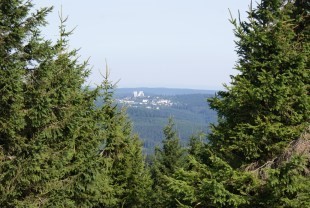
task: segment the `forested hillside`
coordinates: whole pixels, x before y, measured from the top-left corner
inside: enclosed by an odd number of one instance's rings
[[[207,103],[207,99],[212,97],[213,95],[202,94],[172,95],[168,96],[160,95],[160,91],[156,96],[162,99],[171,101],[172,105],[170,106],[161,106],[156,109],[147,108],[145,105],[131,106],[125,105],[128,115],[133,124],[133,128],[134,132],[138,133],[143,142],[146,154],[152,153],[155,146],[160,145],[164,137],[163,128],[167,125],[169,117],[173,118],[182,144],[186,145],[193,134],[202,133],[209,133],[209,128],[211,123],[215,123],[217,117],[216,112],[210,109]]]
[[[162,88],[127,88],[117,89],[116,87],[114,95],[115,100],[119,108],[125,108],[129,118],[133,126],[133,133],[137,133],[140,137],[143,143],[145,153],[150,154],[154,152],[154,146],[161,146],[161,143],[164,137],[163,130],[167,124],[170,117],[174,120],[182,145],[187,145],[191,136],[196,134],[209,132],[210,124],[217,122],[217,113],[209,107],[207,101],[208,98],[214,97],[216,91],[206,90],[176,89]],[[135,98],[133,95],[134,92],[143,92],[143,96]],[[103,103],[103,99],[99,98],[96,102],[96,105],[100,107]],[[160,103],[164,101],[170,102],[168,104]]]
[[[181,208],[228,207],[310,207],[310,86],[309,66],[310,42],[309,38],[310,26],[310,5],[308,1],[263,0],[249,8],[247,20],[231,18],[236,38],[236,50],[238,57],[236,64],[237,75],[231,77],[231,83],[213,96],[207,96],[209,105],[201,103],[200,98],[206,99],[205,95],[168,95],[164,98],[144,98],[142,93],[134,93],[135,100],[115,98],[115,85],[109,78],[108,65],[101,84],[96,87],[85,86],[90,70],[88,63],[79,59],[78,50],[70,49],[69,44],[72,33],[65,26],[67,19],[60,13],[59,38],[54,42],[46,39],[41,30],[46,24],[46,17],[52,8],[35,8],[31,1],[15,0],[0,0],[0,207],[100,207],[105,208],[128,207]],[[132,125],[125,108],[121,108],[122,104],[146,106],[148,111],[133,111],[128,107],[128,113],[134,115],[149,114],[143,124],[162,122],[163,118],[167,119],[161,135],[161,145],[156,147],[146,162],[141,139],[134,134]],[[180,121],[194,120],[207,122],[211,121],[216,113],[217,119],[206,134],[193,134],[185,147],[179,132]],[[208,116],[211,111],[212,117],[195,117],[190,112]],[[171,112],[175,112],[175,118],[167,118]],[[189,114],[177,114],[181,110],[186,110]]]
[[[115,91],[115,96],[118,97],[127,96],[135,91],[143,91],[145,94],[150,95],[159,95],[170,96],[181,95],[200,94],[208,94],[213,95],[218,91],[214,90],[203,90],[193,89],[165,88],[147,88],[143,87],[145,88],[117,88]]]

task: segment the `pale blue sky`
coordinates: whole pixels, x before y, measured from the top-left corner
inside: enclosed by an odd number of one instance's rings
[[[70,39],[70,47],[75,48],[81,48],[80,52],[82,61],[90,56],[90,64],[93,68],[89,81],[92,84],[99,83],[102,79],[99,71],[104,72],[105,58],[111,70],[111,79],[115,81],[120,80],[118,87],[163,87],[205,89],[223,89],[222,84],[230,81],[229,75],[238,73],[233,69],[237,59],[234,42],[233,28],[229,21],[229,9],[236,18],[238,14],[238,10],[240,10],[242,18],[246,18],[246,13],[250,0],[223,0],[219,1],[201,0],[90,0],[86,1],[62,0],[33,0],[37,7],[54,5],[54,12],[48,16],[49,25],[43,32],[45,36],[51,39],[56,39],[58,32],[58,12],[62,6],[63,14],[69,16],[67,24],[69,30],[77,26],[73,35]]]

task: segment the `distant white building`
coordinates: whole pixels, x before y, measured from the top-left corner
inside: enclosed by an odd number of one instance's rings
[[[134,90],[133,95],[135,98],[138,97],[144,97],[144,92],[142,91],[135,91]]]
[[[169,100],[162,99],[157,102],[157,103],[161,105],[168,105],[172,102]]]
[[[139,91],[138,96],[139,97],[144,97],[144,92],[143,91]]]

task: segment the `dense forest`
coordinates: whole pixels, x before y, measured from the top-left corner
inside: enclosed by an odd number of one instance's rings
[[[116,87],[109,78],[108,66],[101,85],[95,88],[84,86],[90,71],[88,63],[79,60],[78,50],[70,50],[68,45],[71,32],[65,26],[67,19],[60,15],[59,37],[56,42],[45,39],[40,30],[47,24],[45,19],[52,8],[35,9],[31,1],[15,0],[0,0],[0,207],[191,207],[310,207],[310,137],[309,54],[310,50],[309,35],[309,2],[304,0],[263,0],[254,8],[250,8],[247,20],[231,18],[236,38],[236,50],[238,57],[236,67],[238,74],[231,77],[231,82],[225,90],[208,99],[209,105],[217,114],[218,118],[206,135],[192,135],[187,145],[182,146],[173,118],[167,119],[167,124],[163,129],[162,146],[154,148],[154,153],[147,161],[142,151],[142,143],[139,137],[132,132],[132,126],[125,109],[117,107],[113,95]],[[102,105],[95,104],[102,97]]]
[[[206,102],[208,97],[209,99],[213,95],[197,94],[190,94],[186,95],[180,95],[162,96],[163,98],[168,99],[177,104],[171,106],[163,107],[159,109],[154,109],[127,107],[126,111],[130,119],[133,123],[133,131],[139,134],[139,136],[143,142],[143,144],[146,153],[153,153],[154,147],[160,145],[164,137],[163,128],[167,125],[169,117],[173,118],[175,125],[181,144],[184,145],[188,142],[190,137],[194,134],[201,133],[207,133],[209,129],[209,125],[216,122],[216,112],[210,109]]]
[[[199,134],[208,133],[209,129],[211,123],[216,123],[217,116],[216,112],[209,107],[207,103],[207,99],[213,97],[215,94],[204,94],[207,93],[211,93],[211,91],[180,89],[170,89],[152,88],[144,89],[145,96],[138,98],[132,97],[133,91],[138,89],[124,88],[122,90],[116,89],[114,95],[117,104],[119,108],[126,108],[126,112],[130,120],[133,124],[133,133],[138,134],[143,143],[144,153],[149,154],[153,154],[155,146],[161,146],[161,143],[164,137],[163,129],[168,123],[168,118],[173,118],[178,135],[183,146],[186,146],[190,137],[194,134]],[[147,103],[140,103],[143,101],[165,100],[171,102],[171,105],[157,105],[154,107]],[[120,103],[122,99],[132,102],[136,102],[136,105],[131,105]],[[103,98],[96,100],[96,105],[100,107],[103,105]]]

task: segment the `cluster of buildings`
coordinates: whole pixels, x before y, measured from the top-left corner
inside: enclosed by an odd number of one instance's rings
[[[133,97],[136,98],[140,97],[144,97],[144,92],[142,91],[134,91],[133,93]]]
[[[134,91],[133,94],[133,96],[126,97],[121,99],[117,99],[118,102],[125,105],[129,107],[144,107],[148,109],[155,109],[159,110],[161,106],[162,107],[168,107],[173,105],[173,103],[171,100],[167,99],[157,96],[145,96],[144,92],[142,91]]]

